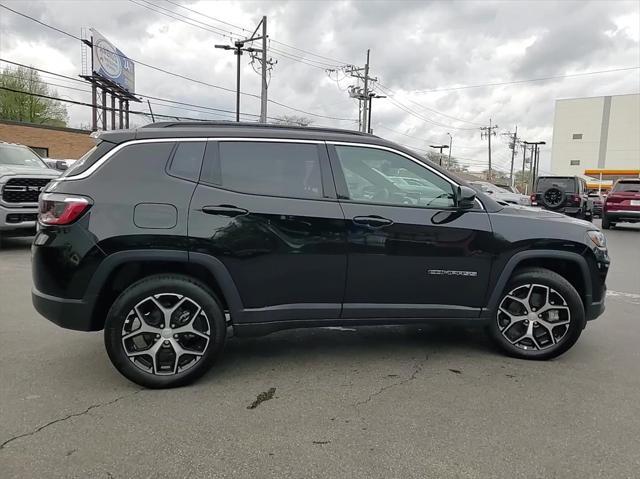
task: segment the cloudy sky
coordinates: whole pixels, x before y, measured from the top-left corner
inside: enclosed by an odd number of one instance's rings
[[[555,99],[562,98],[632,93],[640,91],[640,69],[575,76],[571,75],[640,66],[640,1],[412,1],[236,1],[148,0],[24,1],[0,0],[2,4],[79,37],[82,27],[95,27],[131,58],[199,81],[233,90],[235,86],[235,56],[213,46],[249,35],[264,14],[268,17],[270,57],[275,60],[269,90],[269,116],[300,115],[313,120],[313,124],[357,128],[358,103],[350,98],[346,89],[357,81],[344,73],[345,64],[363,66],[367,49],[371,49],[371,74],[378,79],[375,91],[390,98],[374,101],[373,132],[422,152],[434,143],[449,143],[448,132],[453,136],[453,154],[475,170],[487,166],[486,140],[481,140],[479,127],[494,121],[500,134],[515,128],[529,141],[544,140],[550,144],[542,151],[542,172],[548,169]],[[0,8],[0,58],[75,77],[81,73],[81,42]],[[235,107],[235,93],[176,77],[136,64],[136,91],[141,94],[233,111]],[[90,96],[83,84],[43,74],[59,97],[89,102]],[[193,111],[152,100],[154,113],[213,119],[232,119],[232,115],[190,107]],[[255,95],[260,94],[260,79],[244,55],[242,69],[242,92]],[[505,138],[498,134],[494,143],[494,166],[507,171],[510,155]],[[89,125],[90,108],[69,106],[70,126]],[[241,111],[258,115],[259,99],[243,94]],[[519,82],[525,80],[563,76],[550,81]],[[135,116],[136,125],[150,120]],[[148,111],[145,103],[132,107]],[[278,103],[307,112],[302,114]]]

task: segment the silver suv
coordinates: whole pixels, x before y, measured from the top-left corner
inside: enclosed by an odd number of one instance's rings
[[[38,208],[38,198],[40,193],[51,180],[59,176],[60,172],[48,167],[36,153],[26,146],[0,142],[0,240],[5,236],[28,236],[35,233]]]

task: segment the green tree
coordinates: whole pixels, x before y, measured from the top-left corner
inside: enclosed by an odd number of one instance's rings
[[[16,90],[24,93],[18,93],[0,88],[0,119],[58,126],[67,126],[67,111],[64,105],[58,101],[31,95],[36,94],[50,96],[57,96],[56,92],[49,89],[37,72],[28,68],[20,67],[16,69],[6,69],[0,73],[0,87]]]
[[[274,124],[283,125],[306,126],[310,126],[314,121],[304,116],[292,115],[281,115],[276,118],[273,122]]]

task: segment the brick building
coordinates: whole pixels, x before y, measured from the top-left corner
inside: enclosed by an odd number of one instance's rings
[[[78,159],[92,147],[94,143],[90,136],[91,131],[79,129],[18,122],[6,120],[0,120],[0,141],[27,145],[43,157],[59,159]]]

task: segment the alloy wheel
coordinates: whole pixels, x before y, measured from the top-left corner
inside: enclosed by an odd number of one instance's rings
[[[189,297],[174,293],[160,293],[148,297],[137,303],[128,313],[122,328],[122,345],[127,356],[137,367],[146,372],[156,375],[171,375],[183,372],[194,366],[203,356],[211,339],[211,327],[206,314],[200,305]]]
[[[552,347],[560,342],[566,335],[569,329],[571,318],[570,310],[564,297],[554,289],[541,284],[526,284],[516,287],[504,296],[498,308],[497,315],[497,321],[499,329],[504,338],[512,344],[522,350],[544,350]]]

